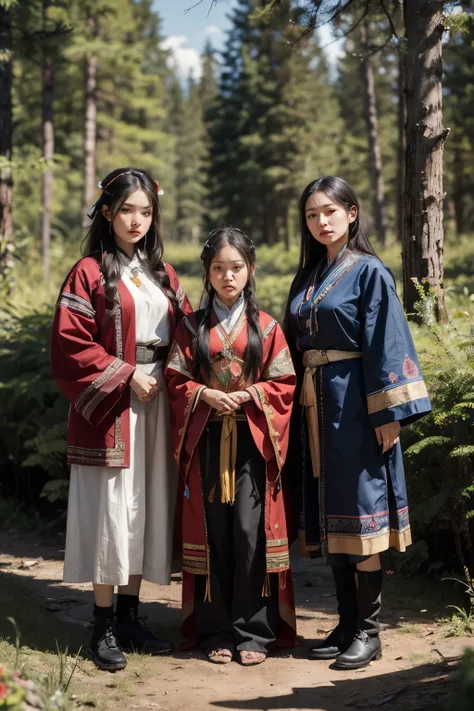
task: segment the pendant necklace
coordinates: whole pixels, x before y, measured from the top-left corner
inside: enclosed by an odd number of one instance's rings
[[[130,273],[129,277],[132,282],[133,283],[138,287],[142,286],[142,281],[140,277],[141,274],[143,274],[143,269],[138,265],[134,265],[133,267],[130,263],[129,267]]]

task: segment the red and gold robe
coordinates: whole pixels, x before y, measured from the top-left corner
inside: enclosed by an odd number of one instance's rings
[[[197,312],[185,318],[178,328],[165,371],[169,390],[173,446],[181,477],[178,504],[179,524],[181,528],[183,557],[183,584],[182,633],[186,640],[185,645],[192,646],[198,641],[194,613],[194,575],[210,575],[209,556],[200,468],[199,441],[209,417],[215,411],[200,398],[201,391],[207,386],[227,392],[242,390],[244,386],[241,382],[247,338],[247,319],[244,311],[229,335],[219,324],[215,313],[210,333],[210,354],[212,361],[212,377],[208,380],[204,375],[199,381],[193,378],[194,342],[202,312]],[[281,647],[294,645],[296,629],[294,600],[290,568],[288,539],[285,509],[281,484],[281,473],[288,447],[289,425],[296,379],[288,348],[279,324],[267,314],[260,312],[260,323],[263,336],[263,359],[257,382],[246,386],[253,399],[243,405],[253,438],[266,463],[265,527],[266,543],[266,573],[279,573],[279,604],[280,622],[277,643]]]
[[[130,389],[128,384],[136,366],[135,307],[133,298],[122,280],[117,285],[119,300],[113,312],[108,309],[99,262],[92,257],[85,257],[74,266],[64,282],[58,300],[52,329],[51,350],[52,373],[62,393],[71,403],[68,425],[67,460],[69,464],[126,468],[130,467]],[[171,287],[177,298],[183,314],[191,313],[192,308],[180,285],[176,274],[170,265],[165,264]],[[181,315],[176,317],[169,299],[170,343]]]

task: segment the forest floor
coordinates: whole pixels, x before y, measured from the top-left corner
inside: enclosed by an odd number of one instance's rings
[[[355,709],[379,709],[390,711],[433,711],[444,708],[455,687],[455,661],[465,646],[474,646],[473,638],[445,638],[446,626],[436,620],[446,614],[443,584],[421,579],[407,580],[396,574],[386,575],[383,615],[383,659],[362,670],[347,672],[331,669],[331,663],[306,660],[307,649],[315,640],[323,637],[336,623],[336,604],[330,571],[319,561],[294,560],[294,576],[300,645],[293,650],[277,653],[260,666],[245,668],[236,663],[223,666],[210,664],[199,651],[177,651],[164,658],[130,654],[127,669],[115,674],[98,671],[84,652],[80,654],[70,689],[75,708],[114,709],[118,711],[137,709],[168,711],[219,709],[263,710],[272,709],[310,709],[314,711],[351,711]],[[62,584],[62,541],[57,545],[17,533],[0,531],[0,663],[13,660],[15,635],[7,616],[15,618],[21,633],[21,661],[29,671],[47,674],[52,684],[59,672],[56,649],[68,650],[70,669],[79,648],[87,649],[91,631],[92,594],[89,585]],[[170,586],[143,585],[141,613],[146,616],[152,630],[179,644],[180,576],[175,575]]]

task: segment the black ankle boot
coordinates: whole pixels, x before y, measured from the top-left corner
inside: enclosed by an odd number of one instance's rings
[[[382,655],[382,649],[379,635],[380,629],[378,618],[381,607],[382,570],[369,572],[365,571],[357,571],[356,577],[357,591],[357,600],[359,613],[358,618],[358,629],[352,643],[345,653],[338,656],[334,668],[345,669],[357,669],[367,666],[371,661],[380,659]]]
[[[353,565],[345,568],[331,567],[335,583],[338,603],[339,622],[337,626],[324,641],[309,651],[307,658],[317,660],[326,660],[335,659],[351,645],[357,628],[357,608],[355,574]]]
[[[115,628],[117,637],[121,645],[128,651],[139,652],[152,655],[162,654],[166,654],[172,651],[172,644],[168,641],[156,638],[147,627],[143,619],[138,616],[138,596],[124,595],[119,594],[117,598],[116,619],[116,623]]]
[[[94,604],[94,628],[90,648],[92,654],[97,667],[103,670],[116,671],[126,668],[127,660],[116,639],[113,626],[113,607],[99,607]]]

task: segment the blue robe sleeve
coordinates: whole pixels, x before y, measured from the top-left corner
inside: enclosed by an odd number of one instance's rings
[[[402,426],[413,422],[431,410],[428,394],[421,372],[412,337],[400,302],[397,295],[393,278],[381,262],[375,259],[370,259],[361,277],[361,288],[362,342],[364,385],[370,422],[374,428],[392,421],[399,421]]]

